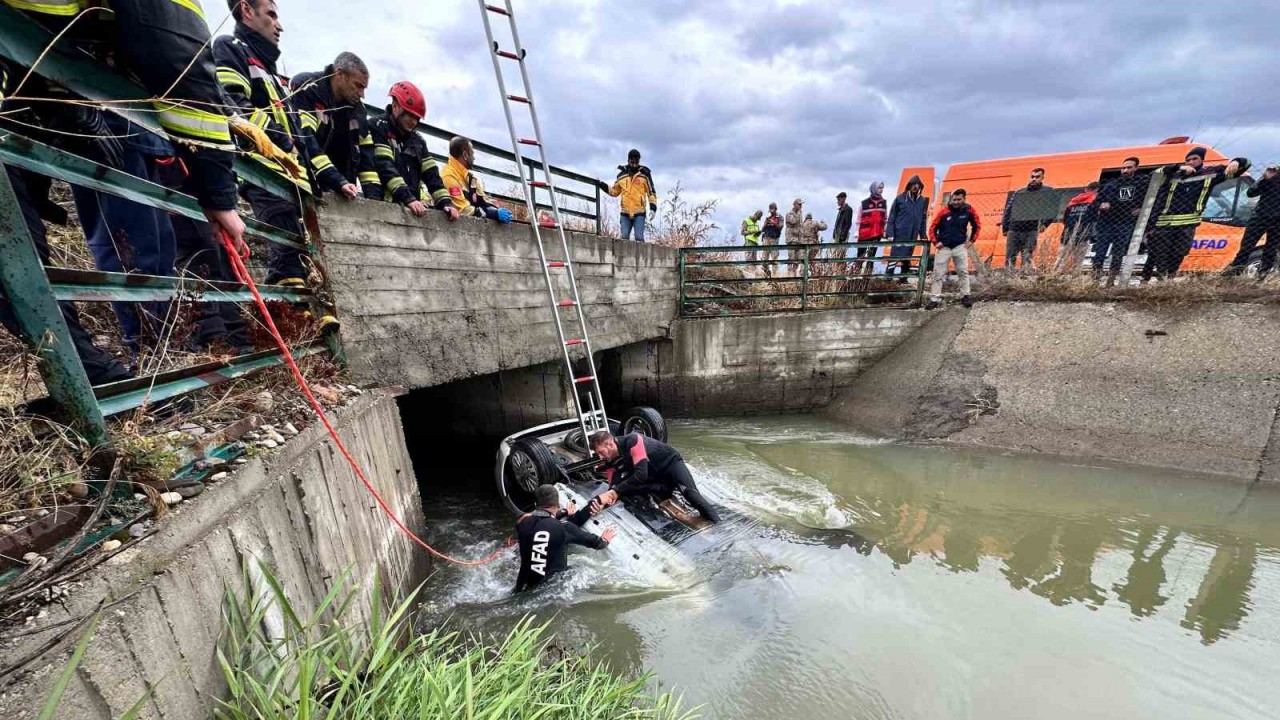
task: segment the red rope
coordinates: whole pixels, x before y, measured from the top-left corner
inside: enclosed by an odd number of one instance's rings
[[[400,531],[416,544],[433,556],[458,565],[470,567],[484,566],[494,561],[515,544],[509,537],[505,545],[484,558],[471,561],[454,558],[435,549],[409,529],[395,514],[384,499],[372,484],[333,428],[298,367],[285,341],[278,330],[266,305],[243,262],[249,255],[248,248],[242,243],[238,249],[233,240],[223,231],[219,230],[226,251],[235,273],[240,282],[248,287],[269,331],[281,352],[297,383],[335,444],[366,489],[374,498],[384,513]]]

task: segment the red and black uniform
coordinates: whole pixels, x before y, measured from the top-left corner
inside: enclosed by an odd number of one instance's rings
[[[442,180],[438,163],[431,155],[422,136],[416,130],[401,134],[391,115],[392,108],[388,105],[385,114],[370,121],[370,131],[374,144],[374,162],[381,182],[380,186],[365,189],[365,196],[371,199],[384,199],[404,205],[419,199],[443,211],[452,205],[452,199]]]
[[[1167,182],[1156,199],[1155,206],[1159,214],[1154,214],[1147,245],[1148,256],[1142,272],[1143,281],[1149,280],[1156,273],[1166,277],[1176,275],[1192,246],[1195,235],[1212,189],[1227,179],[1227,165],[1203,166],[1193,174],[1185,176],[1180,174],[1181,163],[1165,166],[1164,171]]]
[[[981,224],[978,215],[972,206],[965,204],[958,209],[952,208],[948,203],[935,217],[930,227],[929,236],[936,244],[949,248],[955,248],[970,240],[976,241],[981,229]]]
[[[590,507],[584,507],[571,517],[562,512],[555,517],[545,510],[537,510],[522,517],[516,523],[516,533],[519,547],[520,567],[514,591],[518,592],[536,587],[552,576],[567,569],[567,546],[572,543],[595,549],[603,549],[609,545],[603,538],[583,530],[581,526],[590,518]]]
[[[632,433],[616,439],[619,456],[605,471],[606,478],[619,497],[654,495],[663,498],[669,497],[675,490],[680,490],[688,502],[708,520],[718,523],[719,517],[715,509],[699,492],[692,476],[678,451],[662,442],[637,433]]]
[[[888,206],[886,200],[881,196],[869,196],[861,202],[857,238],[858,242],[879,242],[883,240],[886,233],[887,226]],[[876,247],[858,248],[858,257],[875,257]]]
[[[1088,242],[1092,234],[1091,225],[1096,214],[1096,200],[1098,193],[1094,190],[1086,190],[1071,198],[1064,212],[1063,217],[1064,228],[1062,238],[1063,244],[1071,244],[1076,245]]]

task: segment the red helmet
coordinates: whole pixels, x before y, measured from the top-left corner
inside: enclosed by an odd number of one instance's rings
[[[424,118],[426,113],[425,99],[421,91],[413,83],[406,81],[401,81],[394,84],[389,91],[389,96],[395,100],[402,108],[420,120]]]

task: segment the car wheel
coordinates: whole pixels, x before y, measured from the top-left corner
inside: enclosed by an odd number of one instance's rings
[[[539,485],[556,483],[559,478],[559,469],[549,448],[537,438],[521,438],[513,442],[503,469],[503,492],[514,510],[525,511],[532,509],[534,491]]]
[[[620,422],[620,434],[638,433],[662,442],[666,442],[668,437],[668,431],[665,421],[656,409],[644,406],[638,406],[626,412]]]

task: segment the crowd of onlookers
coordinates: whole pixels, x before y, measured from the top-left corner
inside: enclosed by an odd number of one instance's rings
[[[1158,184],[1152,188],[1153,172],[1143,172],[1140,157],[1126,157],[1116,177],[1089,185],[1062,206],[1061,195],[1047,185],[1045,168],[1032,169],[1026,186],[1008,195],[998,225],[1004,240],[1004,268],[1030,273],[1038,246],[1050,225],[1061,225],[1055,269],[1080,267],[1090,254],[1093,277],[1108,285],[1116,283],[1126,256],[1146,255],[1139,274],[1142,282],[1175,276],[1192,248],[1213,188],[1226,180],[1248,176],[1250,160],[1238,157],[1224,164],[1205,165],[1206,149],[1195,147],[1180,162],[1161,167]],[[969,204],[966,189],[955,188],[931,219],[927,216],[929,200],[919,177],[910,177],[905,188],[890,204],[884,196],[884,184],[876,181],[856,209],[848,204],[845,192],[837,194],[831,245],[850,244],[831,248],[828,259],[854,258],[849,266],[856,274],[872,274],[872,258],[884,263],[886,275],[911,273],[917,248],[909,243],[930,243],[933,268],[929,307],[939,305],[943,280],[954,265],[963,305],[971,305],[969,267],[983,267],[975,246],[983,229],[981,212]],[[1273,269],[1280,243],[1280,164],[1271,164],[1244,193],[1258,200],[1243,235],[1240,249],[1224,273],[1240,275],[1252,261],[1263,278]],[[804,210],[803,200],[798,198],[784,217],[772,203],[767,216],[759,210],[742,221],[740,233],[745,245],[761,247],[759,255],[767,273],[774,273],[782,245],[815,245],[823,242],[820,233],[828,227]],[[790,264],[819,256],[820,248],[810,247],[801,255],[793,250]]]

